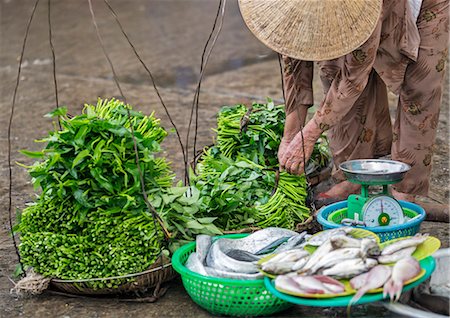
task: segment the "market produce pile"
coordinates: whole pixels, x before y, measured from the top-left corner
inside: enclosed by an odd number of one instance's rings
[[[160,143],[167,134],[153,114],[146,116],[117,100],[98,100],[97,105],[86,105],[81,115],[68,117],[64,109],[57,109],[51,116],[60,115],[61,130],[51,131],[47,137],[39,141],[47,144],[40,152],[22,151],[27,155],[40,160],[28,167],[35,188],[42,191],[33,203],[23,210],[16,230],[21,233],[20,253],[24,264],[42,275],[68,279],[102,278],[140,272],[152,265],[160,254],[164,240],[162,228],[149,212],[142,195],[138,167],[136,163],[131,127],[133,127],[141,169],[147,193],[162,193],[172,186],[174,176],[165,158],[157,158],[153,155],[160,151]],[[92,287],[101,288],[104,282],[92,282]],[[127,107],[131,113],[131,122],[127,115]]]
[[[51,131],[47,137],[38,141],[46,145],[39,152],[21,151],[26,155],[37,160],[32,166],[26,166],[36,190],[40,191],[33,203],[29,204],[19,216],[15,231],[20,233],[21,241],[19,248],[23,264],[46,276],[68,279],[104,278],[142,272],[152,266],[162,251],[166,254],[200,234],[212,236],[251,226],[263,228],[273,226],[294,229],[296,224],[310,215],[306,204],[306,181],[304,176],[296,176],[278,172],[277,151],[282,136],[285,117],[283,106],[276,106],[270,101],[266,104],[255,104],[249,109],[242,105],[224,107],[218,115],[217,144],[205,150],[188,187],[179,183],[174,186],[175,177],[166,159],[154,156],[161,150],[160,144],[167,134],[153,114],[146,116],[120,101],[99,99],[97,105],[86,105],[81,115],[69,116],[63,107],[49,114],[52,118],[58,116],[62,128]],[[148,200],[156,213],[147,207],[142,191],[133,135]],[[319,165],[328,159],[327,152],[317,146],[315,160]],[[92,282],[92,288],[113,287],[101,281]]]
[[[202,215],[217,218],[216,225],[223,230],[234,230],[249,226],[266,227],[273,226],[294,229],[296,224],[305,220],[309,215],[309,209],[306,205],[307,187],[305,176],[291,175],[285,172],[278,173],[277,151],[283,134],[285,116],[283,105],[276,106],[270,100],[265,104],[253,104],[250,108],[240,105],[222,108],[218,115],[217,140],[216,144],[205,151],[198,163],[196,169],[196,175],[191,179],[196,188],[200,189],[200,208]],[[315,157],[318,163],[324,164],[327,153],[317,146]]]

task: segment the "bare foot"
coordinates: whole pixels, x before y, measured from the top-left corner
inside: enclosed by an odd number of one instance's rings
[[[332,198],[347,199],[348,195],[353,194],[359,193],[361,186],[362,185],[352,183],[348,181],[342,181],[334,186],[326,192],[319,194],[319,197],[324,198]]]
[[[392,195],[393,195],[395,199],[400,200],[411,202],[415,202],[416,200],[416,196],[412,194],[405,193],[399,192],[393,189],[392,190]]]

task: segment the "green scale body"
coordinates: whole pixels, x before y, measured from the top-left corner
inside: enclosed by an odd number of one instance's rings
[[[400,204],[389,194],[388,184],[384,183],[371,182],[362,184],[361,190],[361,194],[353,194],[348,197],[348,201],[347,218],[363,222],[369,226],[386,226],[394,224],[399,224],[403,223],[403,212]],[[374,185],[382,185],[384,190],[380,193],[369,195],[369,187]]]

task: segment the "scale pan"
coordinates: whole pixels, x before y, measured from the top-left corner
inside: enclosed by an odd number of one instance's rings
[[[353,160],[344,162],[340,164],[340,168],[344,173],[348,181],[359,184],[378,185],[398,183],[403,179],[404,175],[411,167],[407,164],[398,161],[378,159],[363,159],[359,160]]]

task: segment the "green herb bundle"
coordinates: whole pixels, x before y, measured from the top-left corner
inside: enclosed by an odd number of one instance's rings
[[[154,263],[163,248],[163,232],[158,222],[153,219],[143,199],[131,128],[133,128],[140,165],[148,196],[163,192],[172,186],[174,175],[165,159],[153,156],[160,151],[160,143],[167,134],[153,114],[146,116],[117,100],[98,100],[97,105],[86,105],[82,114],[74,117],[67,116],[65,110],[61,108],[49,115],[59,115],[62,129],[50,132],[48,137],[39,141],[47,144],[41,152],[22,151],[26,155],[39,159],[34,165],[27,167],[35,187],[42,191],[35,202],[23,210],[17,229],[21,234],[20,251],[24,265],[33,267],[40,274],[66,279],[103,278],[141,272]],[[93,283],[93,287],[101,288],[105,285],[101,281]],[[128,110],[131,114],[131,120],[127,117]]]
[[[214,224],[222,230],[234,230],[250,226],[268,227],[272,226],[283,227],[293,229],[296,223],[304,221],[309,215],[309,210],[306,206],[306,180],[304,176],[290,175],[284,172],[277,174],[278,167],[277,152],[283,133],[285,117],[283,104],[276,106],[269,99],[266,104],[260,104],[254,103],[249,109],[243,105],[227,106],[222,108],[218,115],[217,126],[217,144],[206,150],[197,165],[196,174],[192,179],[195,185],[200,191],[200,214],[209,217],[216,217]]]
[[[285,114],[283,105],[276,105],[269,99],[267,104],[262,104],[254,103],[248,108],[244,105],[227,106],[222,108],[218,116],[217,125],[217,141],[216,145],[224,156],[235,160],[237,156],[245,157],[258,164],[270,168],[278,166],[277,152],[283,133],[285,118]]]

